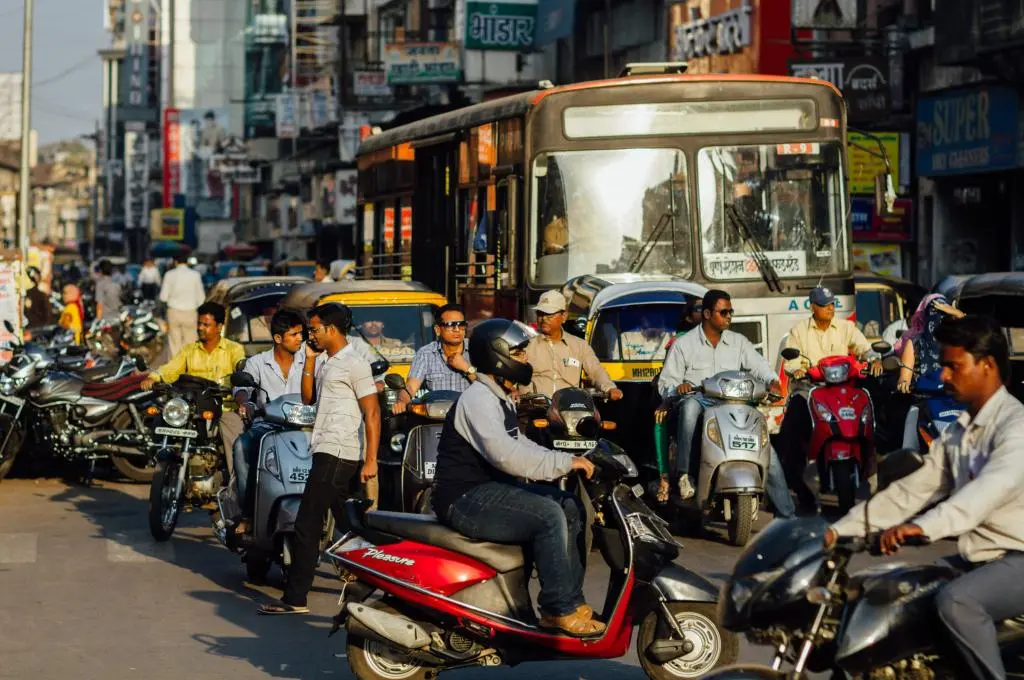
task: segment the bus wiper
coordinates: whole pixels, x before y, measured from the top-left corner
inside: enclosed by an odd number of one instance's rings
[[[667,226],[671,227],[672,249],[673,259],[678,259],[676,248],[676,219],[678,212],[675,200],[675,193],[672,188],[672,175],[670,175],[668,183],[669,195],[669,209],[660,216],[658,221],[630,264],[628,273],[637,273],[644,265],[662,233]]]
[[[754,237],[747,221],[742,217],[734,204],[730,204],[725,208],[726,218],[733,227],[750,254],[769,289],[773,292],[782,292],[782,287],[778,273],[763,249]]]

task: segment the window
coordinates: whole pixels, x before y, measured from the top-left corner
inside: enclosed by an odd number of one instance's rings
[[[898,319],[898,308],[895,293],[889,289],[871,289],[858,291],[856,295],[856,324],[868,339],[880,338],[887,327]]]
[[[377,354],[392,363],[412,363],[416,350],[433,340],[433,307],[429,305],[368,306],[360,305],[351,305],[354,333],[361,333]]]
[[[642,361],[647,362],[664,361],[669,347],[677,332],[690,329],[683,318],[688,306],[680,304],[647,304],[627,307],[606,309],[599,313],[595,321],[590,344],[601,361]]]

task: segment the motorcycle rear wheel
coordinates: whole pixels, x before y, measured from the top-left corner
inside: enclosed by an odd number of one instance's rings
[[[739,638],[733,633],[725,630],[717,623],[716,604],[673,602],[666,604],[688,640],[694,644],[693,650],[680,658],[661,664],[648,657],[647,651],[662,629],[668,628],[658,611],[652,611],[644,618],[637,635],[637,654],[644,672],[653,680],[676,680],[702,677],[717,668],[735,663],[739,650]]]
[[[149,500],[148,517],[151,534],[157,541],[168,541],[173,534],[180,512],[183,499],[177,497],[177,481],[181,462],[175,459],[165,461],[161,461],[158,465],[152,480]]]
[[[348,634],[346,654],[352,674],[359,680],[424,680],[427,676],[427,668],[412,659],[380,642],[363,638],[353,634]],[[382,603],[376,603],[375,608],[393,614],[398,614],[393,608]]]

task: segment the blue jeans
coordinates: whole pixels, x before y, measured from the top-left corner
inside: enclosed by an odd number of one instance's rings
[[[692,451],[696,438],[697,456],[700,454],[700,441],[697,437],[704,409],[713,402],[699,395],[684,398],[677,407],[676,472],[691,474]],[[795,516],[795,505],[790,494],[782,464],[773,446],[770,452],[770,459],[765,481],[765,495],[775,508],[775,516],[781,518],[790,518]]]
[[[251,517],[254,511],[256,471],[257,467],[254,463],[258,457],[259,445],[263,435],[276,429],[275,425],[264,420],[257,420],[237,438],[233,446],[234,472],[236,479],[238,498],[244,517]]]
[[[559,616],[570,614],[585,601],[583,595],[584,572],[579,554],[583,543],[584,511],[576,497],[553,486],[539,485],[515,485],[488,481],[463,494],[451,507],[447,523],[468,538],[508,544],[520,543],[531,550],[541,587],[537,602],[545,615]]]

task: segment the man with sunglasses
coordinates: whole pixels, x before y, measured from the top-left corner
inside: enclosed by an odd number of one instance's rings
[[[757,379],[767,384],[771,393],[781,393],[781,385],[770,364],[758,352],[746,337],[729,330],[734,312],[729,294],[724,291],[712,289],[705,294],[702,304],[702,324],[674,342],[668,354],[658,382],[658,392],[666,401],[678,395],[687,395],[704,380],[723,371],[736,370],[748,371]],[[709,404],[699,393],[679,401],[677,407],[677,436],[676,469],[679,474],[679,491],[682,500],[689,500],[695,493],[689,472],[699,468],[699,443],[696,453],[698,460],[693,460],[695,436],[698,432],[705,407]],[[766,480],[766,494],[774,506],[778,516],[792,516],[793,506],[778,458],[773,449]]]
[[[407,380],[407,389],[399,394],[399,401],[393,406],[393,413],[398,414],[405,412],[408,404],[422,386],[431,391],[443,390],[463,393],[476,378],[476,371],[468,359],[466,332],[467,324],[462,307],[456,304],[448,304],[439,308],[435,313],[434,331],[438,339],[422,347],[416,353]]]
[[[539,335],[531,340],[527,348],[527,360],[533,367],[532,383],[527,391],[551,396],[560,389],[580,386],[583,372],[596,387],[606,393],[611,400],[620,400],[624,394],[617,388],[591,347],[583,339],[564,333],[563,326],[567,318],[567,307],[565,297],[558,290],[550,290],[543,294],[535,308]]]

